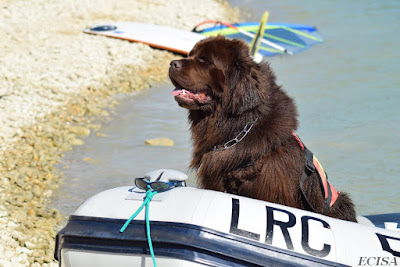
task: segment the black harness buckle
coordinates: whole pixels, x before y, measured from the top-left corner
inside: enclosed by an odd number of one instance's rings
[[[313,173],[315,172],[316,168],[313,162],[313,154],[309,149],[305,148],[305,156],[306,160],[305,169],[307,171],[307,175],[309,176]]]

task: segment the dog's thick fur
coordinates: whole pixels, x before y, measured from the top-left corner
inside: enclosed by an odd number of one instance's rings
[[[229,40],[219,36],[205,39],[197,43],[186,59],[172,61],[169,71],[170,79],[176,88],[174,92],[175,98],[179,105],[189,110],[189,117],[194,145],[193,158],[190,166],[198,170],[198,180],[201,187],[209,189],[241,195],[297,208],[306,209],[299,182],[305,167],[305,154],[292,134],[298,126],[295,102],[277,85],[275,76],[267,63],[257,64],[249,55],[248,45],[239,40]],[[304,192],[315,212],[323,213],[324,201],[320,180],[314,172],[304,183]],[[344,220],[357,221],[353,203],[346,193],[340,192],[337,200],[326,215]],[[247,135],[236,145],[224,150],[213,149],[233,139],[241,133],[245,127],[249,128],[254,121],[254,125]]]

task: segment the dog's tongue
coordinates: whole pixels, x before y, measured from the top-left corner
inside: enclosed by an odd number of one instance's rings
[[[172,92],[173,96],[177,96],[182,93],[183,89],[179,88],[175,88]]]

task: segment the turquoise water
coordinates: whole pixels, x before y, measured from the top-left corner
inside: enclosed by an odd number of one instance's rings
[[[337,190],[349,192],[354,200],[359,214],[370,214],[400,212],[400,197],[398,193],[400,186],[400,115],[400,54],[399,50],[400,36],[400,1],[372,1],[368,0],[340,1],[305,1],[283,0],[279,1],[229,1],[250,14],[246,21],[258,21],[265,9],[271,13],[269,21],[315,25],[324,38],[324,42],[294,56],[273,57],[269,59],[281,85],[298,105],[300,126],[298,134],[306,144],[318,157],[328,174],[330,181]],[[100,191],[117,186],[133,184],[133,177],[141,176],[147,171],[159,168],[173,168],[186,172],[191,154],[191,145],[185,111],[177,106],[171,94],[172,85],[167,84],[126,98],[117,109],[112,121],[102,127],[106,137],[89,136],[84,146],[78,147],[63,160],[70,167],[65,170],[66,180],[53,204],[66,213],[71,212],[88,197]],[[165,136],[175,140],[175,147],[149,147],[144,145],[145,139]],[[81,161],[86,157],[92,158],[91,162]],[[192,186],[194,174],[190,174]]]

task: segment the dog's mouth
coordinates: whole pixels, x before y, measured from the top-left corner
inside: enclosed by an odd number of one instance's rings
[[[176,84],[176,88],[172,91],[172,93],[176,100],[182,100],[188,102],[195,102],[199,104],[205,104],[211,100],[211,97],[207,94],[206,90],[194,91],[186,89],[183,88]]]

